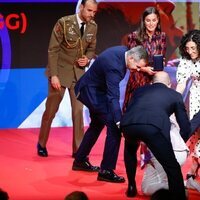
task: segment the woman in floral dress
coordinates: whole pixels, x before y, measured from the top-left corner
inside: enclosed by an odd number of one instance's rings
[[[160,16],[158,10],[154,7],[147,7],[144,11],[141,17],[141,19],[140,26],[138,30],[133,32],[128,35],[128,42],[127,47],[132,48],[138,45],[143,45],[145,48],[148,54],[149,58],[148,57],[149,63],[147,67],[147,68],[151,69],[153,66],[153,56],[156,55],[161,54],[165,59],[166,47],[166,33],[161,31]],[[126,89],[124,103],[123,107],[123,111],[125,111],[128,104],[130,100],[133,95],[135,89],[151,82],[151,77],[156,73],[150,70],[149,69],[149,73],[140,71],[131,73],[130,74]]]

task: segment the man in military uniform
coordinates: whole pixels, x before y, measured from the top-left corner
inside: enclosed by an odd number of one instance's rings
[[[49,155],[46,147],[52,122],[63,98],[66,88],[68,88],[72,109],[73,135],[72,156],[74,156],[82,140],[84,134],[83,113],[83,105],[76,98],[74,91],[74,87],[77,81],[85,72],[85,68],[89,63],[89,61],[95,56],[97,26],[93,19],[97,11],[97,4],[96,0],[82,0],[79,12],[76,14],[60,18],[54,26],[50,40],[48,51],[48,63],[46,73],[49,80],[49,89],[46,104],[46,108],[43,114],[37,148],[37,152],[39,156],[46,157]]]

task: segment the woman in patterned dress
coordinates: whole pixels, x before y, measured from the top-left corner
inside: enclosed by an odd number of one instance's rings
[[[191,86],[189,90],[190,91],[189,100],[189,112],[190,120],[200,109],[200,30],[192,30],[185,34],[182,38],[181,43],[179,48],[181,56],[179,65],[178,65],[176,78],[177,80],[177,86],[176,90],[182,94],[183,94],[186,87],[188,81],[190,80],[191,82]],[[186,179],[190,178],[194,179],[197,177],[198,173],[198,169],[200,165],[200,129],[198,129],[194,135],[190,138],[189,142],[189,146],[192,158],[192,164],[190,169],[187,174]]]
[[[147,51],[149,58],[149,65],[146,67],[150,70],[148,72],[144,72],[138,71],[130,73],[130,74],[126,89],[124,103],[123,107],[123,111],[125,111],[128,104],[132,96],[135,89],[146,84],[150,83],[152,75],[156,73],[151,70],[153,66],[153,56],[159,54],[163,55],[165,58],[166,48],[166,33],[161,31],[160,16],[158,10],[154,7],[147,7],[144,11],[141,17],[141,19],[140,26],[138,30],[133,32],[128,35],[128,45],[127,43],[128,48],[132,48],[138,45],[143,45]]]

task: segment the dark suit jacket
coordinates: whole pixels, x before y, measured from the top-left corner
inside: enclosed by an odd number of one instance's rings
[[[127,47],[123,46],[110,47],[99,55],[86,73],[80,78],[75,87],[75,92],[78,97],[78,99],[90,109],[94,112],[109,113],[111,113],[114,120],[116,122],[120,121],[121,117],[121,111],[119,102],[120,94],[119,85],[120,81],[124,78],[126,72],[125,53],[128,49]]]
[[[81,39],[81,35],[76,15],[70,15],[61,18],[58,20],[53,29],[50,40],[48,51],[48,63],[46,73],[48,77],[54,76],[54,75],[58,76],[62,86],[69,88],[74,80],[74,79],[78,79],[83,75],[85,71],[84,67],[79,67],[77,63],[77,59],[81,57],[81,53],[85,55],[90,59],[95,56],[96,42],[97,26],[95,22],[93,21],[87,23],[86,26],[83,37]],[[81,50],[81,43],[83,49]]]
[[[173,113],[175,113],[176,118],[179,125],[182,138],[183,138],[185,142],[188,138],[191,130],[190,123],[188,118],[183,100],[181,94],[161,83],[153,83],[155,84],[145,86],[137,89],[134,94],[134,96],[131,101],[121,121],[121,127],[126,126],[134,124],[147,124],[152,125],[160,129],[163,135],[170,141],[170,128],[171,124],[170,123],[169,116]]]

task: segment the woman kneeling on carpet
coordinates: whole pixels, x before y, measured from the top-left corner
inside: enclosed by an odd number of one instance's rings
[[[151,195],[157,191],[161,189],[169,189],[167,176],[163,168],[159,162],[157,160],[149,149],[148,150],[149,160],[144,169],[144,173],[142,181],[142,192],[146,195]],[[171,124],[171,128],[170,132],[171,140],[175,156],[180,165],[182,166],[185,162],[189,153],[189,150],[187,146],[181,137],[179,133],[179,128],[174,116],[172,115],[170,118]],[[198,190],[196,191],[200,192],[200,183],[193,179],[188,179],[190,180],[185,183],[186,188],[191,189]],[[195,120],[195,118],[194,117],[192,121],[191,119],[191,124],[193,124],[193,120]]]

